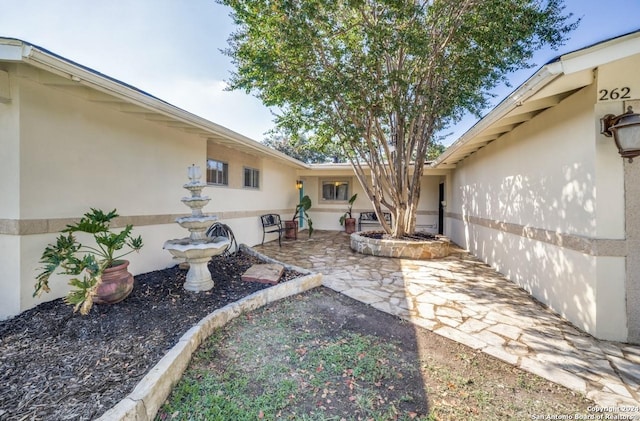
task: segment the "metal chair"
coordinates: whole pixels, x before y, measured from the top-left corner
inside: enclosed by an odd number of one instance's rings
[[[279,246],[281,246],[281,241],[282,233],[285,231],[279,214],[266,214],[264,215],[260,216],[263,230],[262,246],[264,243],[266,233],[278,233],[278,238]]]

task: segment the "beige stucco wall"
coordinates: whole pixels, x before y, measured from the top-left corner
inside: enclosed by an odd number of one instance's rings
[[[348,181],[350,185],[349,198],[354,194],[359,194],[352,208],[352,216],[357,219],[360,212],[372,211],[373,207],[368,199],[364,190],[351,169],[340,171],[333,171],[313,170],[319,175],[312,175],[307,171],[304,176],[299,177],[304,181],[304,194],[311,197],[313,205],[310,214],[315,229],[334,230],[341,230],[345,228],[339,224],[340,217],[348,210],[348,201],[326,201],[322,199],[321,188],[323,181]],[[444,177],[438,175],[427,175],[422,177],[421,184],[421,194],[419,204],[419,211],[416,219],[416,223],[423,226],[437,224],[438,220],[438,200],[439,184]],[[376,226],[367,226],[362,229],[376,229]],[[430,228],[429,231],[437,231],[437,228]]]
[[[0,320],[12,315],[17,314],[21,311],[20,289],[16,281],[21,279],[20,262],[20,237],[8,235],[0,235],[0,263],[3,269],[0,278]]]
[[[19,141],[19,103],[18,86],[12,74],[4,71],[0,66],[0,71],[7,73],[5,80],[10,97],[8,102],[0,101],[0,164],[0,181],[0,198],[0,218],[17,218],[19,214],[19,188],[20,184],[19,175],[20,168],[19,161],[11,158],[18,156],[20,148]],[[13,68],[5,65],[4,69]]]
[[[191,212],[179,199],[189,194],[182,186],[187,180],[187,167],[193,163],[205,168],[208,149],[217,147],[203,137],[144,118],[144,113],[123,113],[117,104],[93,100],[94,96],[85,89],[71,90],[56,86],[56,77],[46,75],[46,84],[41,82],[42,73],[18,68],[18,74],[11,72],[12,101],[7,104],[0,103],[1,113],[0,191],[7,200],[0,201],[0,262],[5,270],[0,284],[0,320],[39,303],[62,296],[67,292],[66,279],[52,278],[53,291],[39,299],[31,298],[39,258],[45,246],[56,238],[56,232],[73,218],[79,217],[91,207],[109,210],[116,208],[126,224],[131,221],[135,224],[134,233],[142,235],[145,245],[139,254],[129,255],[131,272],[137,274],[167,267],[176,263],[162,247],[167,239],[186,237],[189,233],[173,222],[175,216]],[[231,226],[238,241],[252,245],[261,241],[263,232],[257,215],[294,207],[295,203],[295,169],[285,164],[255,155],[234,153],[230,150],[230,163],[239,168],[240,185],[229,188],[206,187],[203,193],[213,198],[203,211],[219,215],[221,220]],[[243,162],[261,170],[261,188],[257,190],[241,188]]]
[[[176,181],[176,175],[183,176],[186,182],[186,167],[193,162],[203,165],[206,145],[202,139],[110,108],[104,105],[69,95],[64,91],[44,87],[30,81],[23,81],[21,88],[21,101],[20,126],[21,132],[20,171],[21,187],[20,214],[22,219],[69,217],[78,216],[78,211],[92,207],[105,209],[116,207],[121,215],[137,215],[184,212],[181,202],[174,200],[184,192]]]
[[[284,218],[291,213],[298,202],[298,194],[295,188],[296,169],[275,161],[220,145],[210,141],[207,148],[207,157],[223,161],[229,164],[229,186],[211,185],[205,188],[203,193],[212,199],[207,208],[209,212],[218,214],[220,221],[230,226],[238,242],[253,245],[262,242],[262,227],[258,216],[267,213],[279,213]],[[260,189],[243,188],[243,171],[245,166],[260,170]],[[270,241],[277,237],[273,235],[268,235],[265,241]]]
[[[467,248],[579,327],[601,338],[623,340],[627,336],[624,285],[624,256],[603,256],[570,244],[581,244],[597,238],[615,239],[623,236],[625,223],[615,216],[623,213],[624,204],[620,197],[622,182],[619,159],[601,158],[596,153],[605,152],[615,156],[616,152],[610,145],[600,143],[596,129],[599,117],[595,116],[596,86],[592,85],[574,94],[555,107],[542,113],[460,163],[449,179],[448,222],[452,239]]]
[[[625,208],[624,213],[612,213],[611,217],[624,221],[625,226],[624,241],[626,256],[625,268],[626,276],[625,283],[628,335],[628,341],[635,343],[640,343],[640,190],[640,170],[637,157],[632,163],[621,160],[617,153],[600,153],[598,157],[604,169],[601,174],[606,176],[624,179],[624,188],[618,188],[615,192],[617,200],[622,200]],[[629,106],[633,107],[634,112],[640,112],[640,80],[637,70],[640,66],[640,53],[636,55],[612,62],[602,66],[598,70],[598,101],[595,108],[597,116],[602,116],[608,113],[618,115],[626,111]],[[599,147],[603,149],[607,148],[615,150],[612,139],[599,135],[598,139]],[[604,165],[604,161],[616,161],[616,165]],[[603,277],[603,284],[607,283],[608,277]],[[610,172],[605,171],[610,168]]]

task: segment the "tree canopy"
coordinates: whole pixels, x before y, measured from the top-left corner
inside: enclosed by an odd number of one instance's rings
[[[491,90],[512,71],[526,66],[534,51],[545,45],[557,47],[577,24],[564,14],[561,0],[218,0],[231,8],[237,30],[230,36],[227,52],[237,67],[230,80],[230,87],[254,93],[268,106],[277,106],[281,111],[276,124],[292,133],[312,136],[319,146],[328,145],[339,147],[352,164],[359,180],[379,215],[386,207],[394,216],[394,227],[383,225],[386,231],[397,237],[414,231],[421,179],[428,150],[435,133],[456,121],[466,112],[478,114],[487,106]]]
[[[264,144],[287,155],[306,163],[327,163],[346,162],[346,157],[336,145],[328,144],[321,148],[318,147],[313,140],[304,135],[290,135],[280,132],[272,132],[270,136],[262,142]]]

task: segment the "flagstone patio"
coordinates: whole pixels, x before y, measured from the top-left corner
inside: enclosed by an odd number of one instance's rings
[[[598,340],[578,329],[534,299],[526,292],[464,250],[455,247],[449,257],[425,261],[366,256],[353,252],[349,246],[349,236],[343,232],[329,231],[315,231],[310,239],[303,235],[296,241],[284,241],[281,248],[275,240],[254,249],[277,260],[322,273],[325,286],[386,312],[400,317],[443,336],[493,356],[501,360],[583,394],[601,407],[616,408],[625,405],[640,410],[640,346]]]

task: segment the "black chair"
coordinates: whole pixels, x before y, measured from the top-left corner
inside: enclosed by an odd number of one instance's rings
[[[264,215],[260,216],[263,230],[262,246],[264,243],[266,233],[278,233],[278,238],[279,246],[281,246],[281,240],[282,234],[285,230],[282,224],[280,216],[277,214],[266,214]]]
[[[358,220],[358,231],[362,231],[362,225],[381,225],[377,215],[374,210],[360,213]],[[386,222],[390,225],[392,224],[392,220],[391,213],[387,212],[383,212],[383,216]]]

